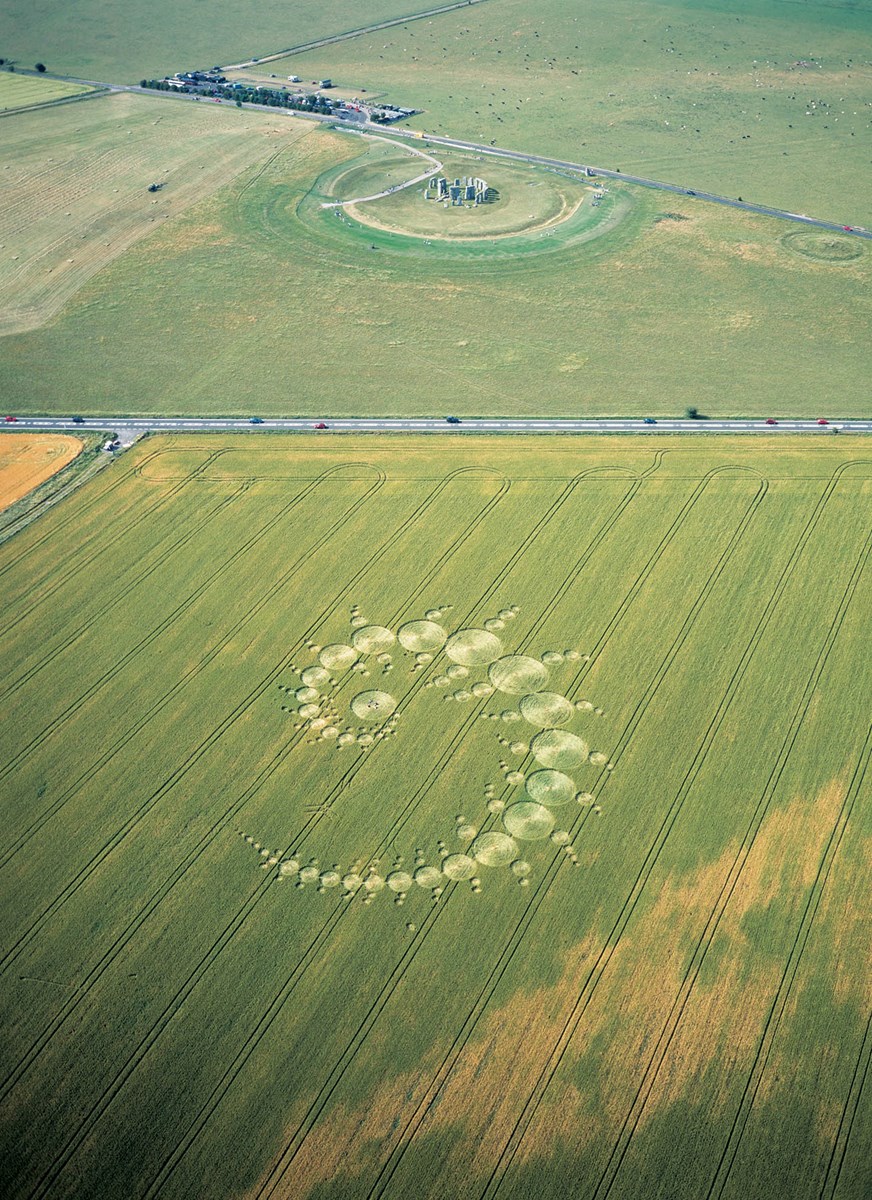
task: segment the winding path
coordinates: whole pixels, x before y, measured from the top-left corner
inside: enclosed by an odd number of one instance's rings
[[[435,165],[430,170],[403,183],[392,186],[373,195],[335,202],[325,202],[320,206],[324,209],[336,209],[364,203],[386,197],[408,188],[430,178],[438,171],[442,169],[443,164],[432,156],[423,151],[388,138],[379,137],[367,133],[368,138],[384,142],[425,159]]]

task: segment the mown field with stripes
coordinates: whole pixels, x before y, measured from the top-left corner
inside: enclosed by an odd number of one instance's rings
[[[10,1197],[292,1197],[297,1200],[530,1197],[856,1200],[870,1193],[872,986],[868,971],[870,850],[872,453],[863,438],[280,437],[149,438],[2,547],[0,810],[3,934],[2,1174]]]

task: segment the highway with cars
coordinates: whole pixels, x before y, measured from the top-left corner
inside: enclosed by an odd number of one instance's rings
[[[145,434],[243,432],[252,434],[277,432],[317,435],[345,433],[561,434],[651,434],[662,433],[695,435],[752,434],[793,434],[872,433],[872,419],[750,419],[558,418],[433,418],[345,417],[340,418],[196,417],[134,417],[120,415],[88,418],[23,416],[0,423],[8,431],[49,431],[115,433],[124,447]]]

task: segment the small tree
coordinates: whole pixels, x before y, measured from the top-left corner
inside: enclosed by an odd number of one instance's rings
[[[36,71],[40,73],[45,73],[47,69],[45,63],[37,62],[35,66]]]
[[[698,409],[694,406],[688,406],[685,410],[685,417],[689,419],[698,419],[700,415]]]

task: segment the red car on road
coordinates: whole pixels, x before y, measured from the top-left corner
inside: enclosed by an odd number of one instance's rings
[[[776,419],[774,418],[768,418],[765,423],[768,425],[777,425],[778,423]]]
[[[8,423],[12,423],[17,421],[17,417],[12,415],[8,415],[3,419]]]
[[[820,426],[825,426],[829,424],[828,419],[823,418],[819,418],[816,423]]]
[[[313,428],[317,430],[324,430],[328,429],[328,425],[322,421],[315,424]]]

